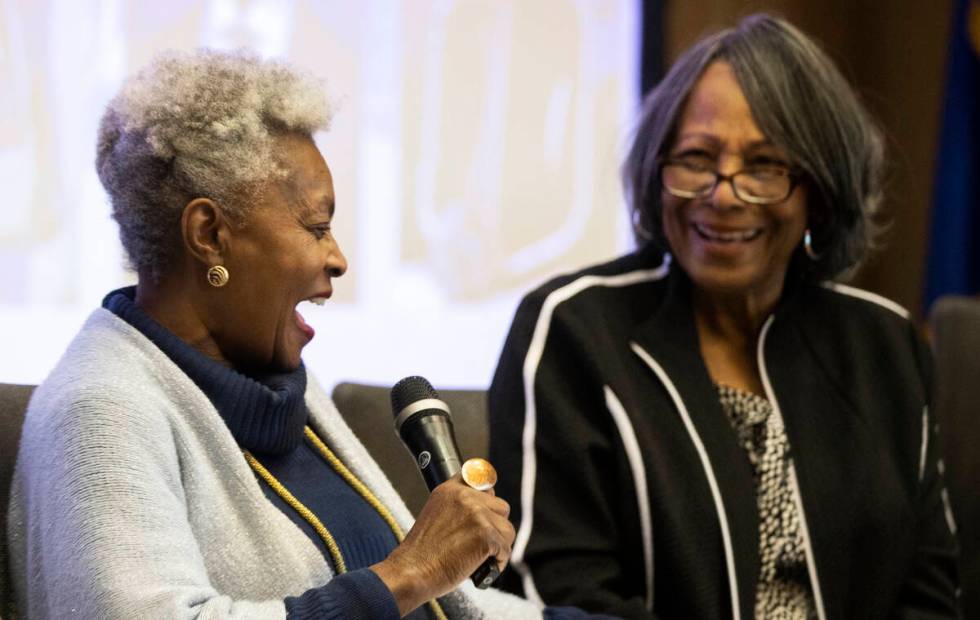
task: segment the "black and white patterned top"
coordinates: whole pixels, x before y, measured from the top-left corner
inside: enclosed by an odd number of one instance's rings
[[[777,416],[771,415],[772,407],[768,400],[755,394],[719,384],[717,388],[721,405],[733,426],[753,468],[760,527],[759,549],[760,555],[760,572],[756,594],[755,618],[774,619],[804,619],[815,617],[815,606],[807,575],[805,547],[789,480],[790,450],[785,430]]]

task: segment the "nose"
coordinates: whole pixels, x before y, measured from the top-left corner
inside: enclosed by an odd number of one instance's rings
[[[734,181],[730,175],[720,176],[713,190],[709,195],[710,201],[710,205],[716,208],[723,209],[739,208],[744,206],[742,200],[736,196],[734,188]]]
[[[330,277],[336,278],[342,276],[347,271],[348,265],[347,260],[341,249],[339,244],[335,243],[333,248],[328,257],[326,265],[326,270]]]

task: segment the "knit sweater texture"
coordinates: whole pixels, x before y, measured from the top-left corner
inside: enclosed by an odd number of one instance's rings
[[[49,377],[36,390],[27,413],[12,488],[8,526],[12,580],[20,614],[30,618],[90,617],[285,618],[284,599],[327,584],[335,575],[319,550],[295,524],[266,498],[235,439],[207,396],[173,361],[139,331],[109,311],[100,308],[91,315]],[[315,380],[309,376],[305,398],[310,425],[347,467],[372,490],[406,532],[413,522],[409,511]],[[541,610],[526,601],[495,591],[478,591],[468,581],[439,601],[450,618],[541,618]]]
[[[274,478],[319,519],[336,541],[347,572],[322,586],[285,600],[288,620],[305,620],[309,618],[399,618],[397,604],[388,588],[368,567],[385,559],[398,543],[394,534],[378,513],[325,460],[303,436],[308,417],[305,399],[307,376],[304,364],[292,371],[243,374],[218,362],[186,343],[153,319],[135,303],[135,286],[110,292],[103,301],[103,306],[136,328],[172,360],[207,395],[240,447],[250,452]],[[307,535],[336,570],[326,544],[310,523],[305,519],[268,484],[260,478],[262,490],[272,503]],[[431,619],[429,605],[423,605],[405,617],[411,620]]]

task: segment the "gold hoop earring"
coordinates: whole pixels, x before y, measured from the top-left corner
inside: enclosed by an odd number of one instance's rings
[[[207,272],[207,280],[210,285],[217,288],[225,286],[229,280],[229,272],[223,265],[216,265],[209,268]]]
[[[803,241],[804,249],[807,255],[812,261],[816,261],[821,258],[821,254],[817,253],[813,248],[812,237],[811,231],[808,227],[805,231]]]

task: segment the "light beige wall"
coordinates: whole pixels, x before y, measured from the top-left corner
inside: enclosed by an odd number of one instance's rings
[[[935,155],[940,124],[948,34],[952,8],[950,0],[878,2],[863,0],[778,0],[748,2],[743,0],[686,0],[668,2],[665,31],[668,61],[703,34],[731,24],[741,16],[762,10],[781,15],[815,38],[838,63],[884,129],[888,142],[887,196],[882,215],[891,224],[883,247],[856,276],[854,283],[892,298],[919,316],[928,238]]]
[[[304,352],[305,363],[326,382],[347,379],[387,384],[407,374],[425,374],[437,385],[487,385],[520,295],[547,279],[620,254],[631,244],[618,174],[621,151],[635,111],[639,4],[634,0],[409,0],[169,0],[165,2],[0,0],[0,186],[5,191],[0,227],[0,343],[27,356],[0,358],[0,379],[35,384],[48,373],[83,320],[109,290],[135,280],[124,268],[116,228],[92,164],[98,118],[123,79],[164,49],[248,47],[263,55],[283,58],[323,79],[337,110],[331,129],[315,136],[332,172],[338,202],[334,231],[351,265],[327,307],[303,307],[304,317],[319,335]]]

